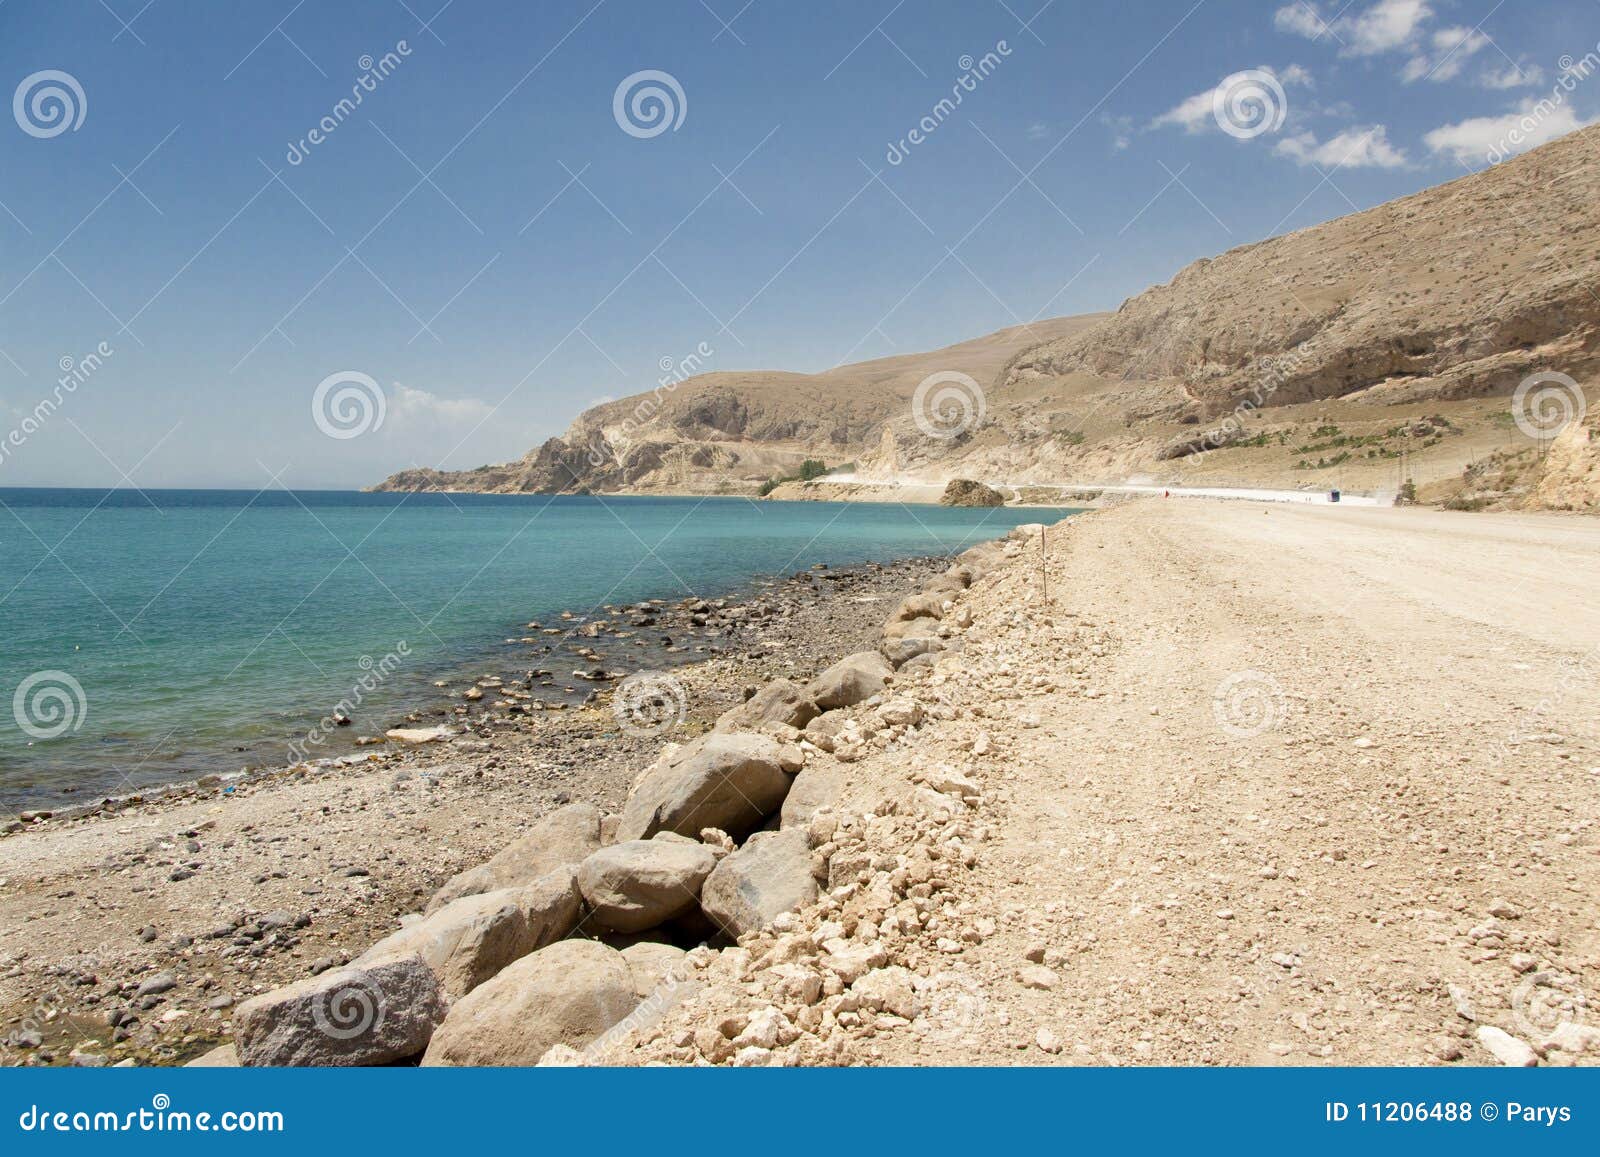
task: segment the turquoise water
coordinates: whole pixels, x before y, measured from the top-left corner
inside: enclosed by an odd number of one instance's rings
[[[506,637],[525,634],[523,623],[618,603],[727,594],[756,578],[810,568],[959,551],[1017,524],[1067,513],[866,504],[760,503],[739,499],[404,495],[329,492],[0,490],[0,803],[8,808],[91,799],[213,771],[285,762],[288,742],[380,671],[356,727],[375,732],[428,693],[440,673],[481,659],[491,671],[506,663]]]

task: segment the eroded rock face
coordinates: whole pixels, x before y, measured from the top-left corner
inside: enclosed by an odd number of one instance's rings
[[[588,803],[574,803],[551,813],[485,863],[457,874],[436,892],[426,910],[428,914],[461,897],[530,884],[563,864],[577,864],[601,846],[599,809]]]
[[[626,1017],[637,1004],[632,973],[620,952],[596,941],[566,940],[524,957],[456,1003],[434,1033],[422,1062],[426,1066],[534,1066],[551,1047],[561,1044],[580,1051]]]
[[[850,655],[827,669],[812,682],[807,690],[819,708],[825,711],[852,705],[879,693],[893,676],[893,670],[883,656],[876,652],[866,651]]]
[[[790,787],[790,775],[803,764],[799,749],[761,735],[712,733],[690,744],[671,758],[650,769],[635,786],[623,810],[617,833],[618,841],[645,839],[665,830],[695,838],[703,828],[717,828],[737,837],[752,830],[778,809]]]
[[[696,906],[702,884],[718,860],[709,847],[683,839],[628,840],[595,852],[583,862],[578,871],[579,886],[597,925],[626,934],[650,929]]]
[[[242,1002],[234,1012],[233,1024],[238,1061],[247,1066],[367,1066],[391,1063],[421,1053],[446,1015],[446,998],[437,976],[419,955],[348,965]]]
[[[720,862],[705,882],[701,894],[701,908],[732,938],[765,926],[784,912],[792,911],[816,900],[819,890],[812,874],[810,848],[804,829],[789,829],[754,834],[743,847]]]

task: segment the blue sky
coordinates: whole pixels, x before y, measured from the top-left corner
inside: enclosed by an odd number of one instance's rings
[[[1600,115],[1600,78],[1559,88],[1563,68],[1598,50],[1600,4],[1444,0],[1070,4],[1063,0],[722,0],[508,3],[471,0],[222,3],[184,0],[0,0],[0,87],[16,96],[0,148],[0,485],[356,486],[411,465],[469,466],[512,458],[563,428],[589,403],[643,389],[704,342],[706,369],[809,369],[953,342],[1041,316],[1109,309],[1197,257],[1341,215],[1480,168],[1532,101],[1562,93],[1531,125],[1535,143]],[[356,437],[327,437],[311,411],[318,384],[339,373],[365,374],[383,391],[384,421]],[[668,74],[673,125],[614,115],[619,84],[644,70]],[[1213,90],[1239,72],[1264,102],[1219,114]],[[63,358],[78,364],[103,344],[110,352],[69,391],[58,386]],[[53,86],[75,107],[64,123],[28,98]],[[360,106],[336,109],[358,87]]]

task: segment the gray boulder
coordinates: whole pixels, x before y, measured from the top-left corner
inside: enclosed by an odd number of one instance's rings
[[[893,676],[892,669],[882,655],[874,651],[855,653],[840,660],[821,674],[808,686],[807,691],[818,707],[825,711],[853,705],[878,693]]]
[[[367,1066],[388,1064],[422,1052],[446,1014],[446,998],[434,971],[419,957],[412,955],[331,970],[243,1002],[235,1009],[233,1019],[234,1041],[239,1061],[245,1066]]]
[[[766,724],[774,722],[801,729],[819,714],[819,710],[801,685],[787,679],[781,678],[768,683],[749,700],[720,717],[714,727],[717,732],[760,731]]]
[[[360,964],[395,956],[418,954],[438,977],[448,997],[461,997],[514,961],[572,933],[582,916],[576,868],[565,864],[529,886],[462,897],[378,942],[355,962]]]
[[[575,803],[559,809],[540,820],[529,831],[507,846],[485,863],[456,875],[437,891],[425,911],[431,913],[458,898],[532,883],[563,864],[576,864],[601,845],[600,830],[601,814],[598,808],[586,803]]]
[[[717,862],[711,848],[685,839],[659,839],[627,841],[597,851],[584,860],[578,871],[578,885],[596,923],[605,928],[622,933],[641,932],[664,922],[695,906],[702,884]]]
[[[637,1003],[631,970],[619,951],[592,940],[564,940],[521,959],[453,1005],[443,1023],[436,1030],[421,1063],[425,1066],[534,1066],[551,1047],[559,1044],[580,1050],[628,1016]]]
[[[668,760],[659,763],[642,776],[625,804],[617,833],[618,841],[641,840],[666,830],[693,837],[706,827],[718,828],[736,837],[751,831],[779,808],[790,785],[790,774],[802,766],[803,758],[798,748],[761,735],[712,733],[690,744]]]
[[[722,860],[707,879],[701,892],[701,905],[706,914],[732,938],[765,926],[779,915],[807,905],[818,897],[818,887],[811,870],[811,853],[805,830],[793,828],[772,832],[760,832],[750,838],[742,848]]]

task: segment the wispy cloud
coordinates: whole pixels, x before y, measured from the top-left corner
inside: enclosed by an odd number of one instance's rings
[[[1515,63],[1508,63],[1502,68],[1488,68],[1476,79],[1480,87],[1495,90],[1506,90],[1540,84],[1545,80],[1545,74],[1542,68],[1535,64],[1521,61]]]
[[[396,382],[390,390],[387,408],[387,426],[398,429],[440,424],[458,424],[482,420],[492,412],[492,407],[480,400],[471,398],[447,398]]]
[[[1515,111],[1499,116],[1473,118],[1439,127],[1425,134],[1423,141],[1433,154],[1449,156],[1462,163],[1482,163],[1524,151],[1596,122],[1580,118],[1570,106],[1527,100]]]
[[[1407,83],[1425,79],[1437,83],[1453,79],[1461,74],[1471,57],[1490,44],[1488,36],[1474,28],[1463,26],[1436,29],[1431,35],[1429,47],[1412,55],[1402,71],[1402,80]]]
[[[1371,168],[1390,169],[1402,167],[1408,163],[1404,151],[1389,143],[1387,127],[1380,125],[1347,128],[1326,141],[1319,141],[1312,132],[1302,132],[1282,139],[1274,146],[1274,152],[1303,165],[1314,165],[1320,168]]]
[[[1217,85],[1187,98],[1150,122],[1148,128],[1178,127],[1191,134],[1222,130],[1215,113],[1217,93],[1226,91],[1229,80],[1241,74],[1235,73],[1223,78]],[[1292,64],[1280,70],[1263,65],[1258,71],[1273,75],[1284,88],[1294,86],[1310,87],[1312,83],[1310,72],[1298,65]]]

